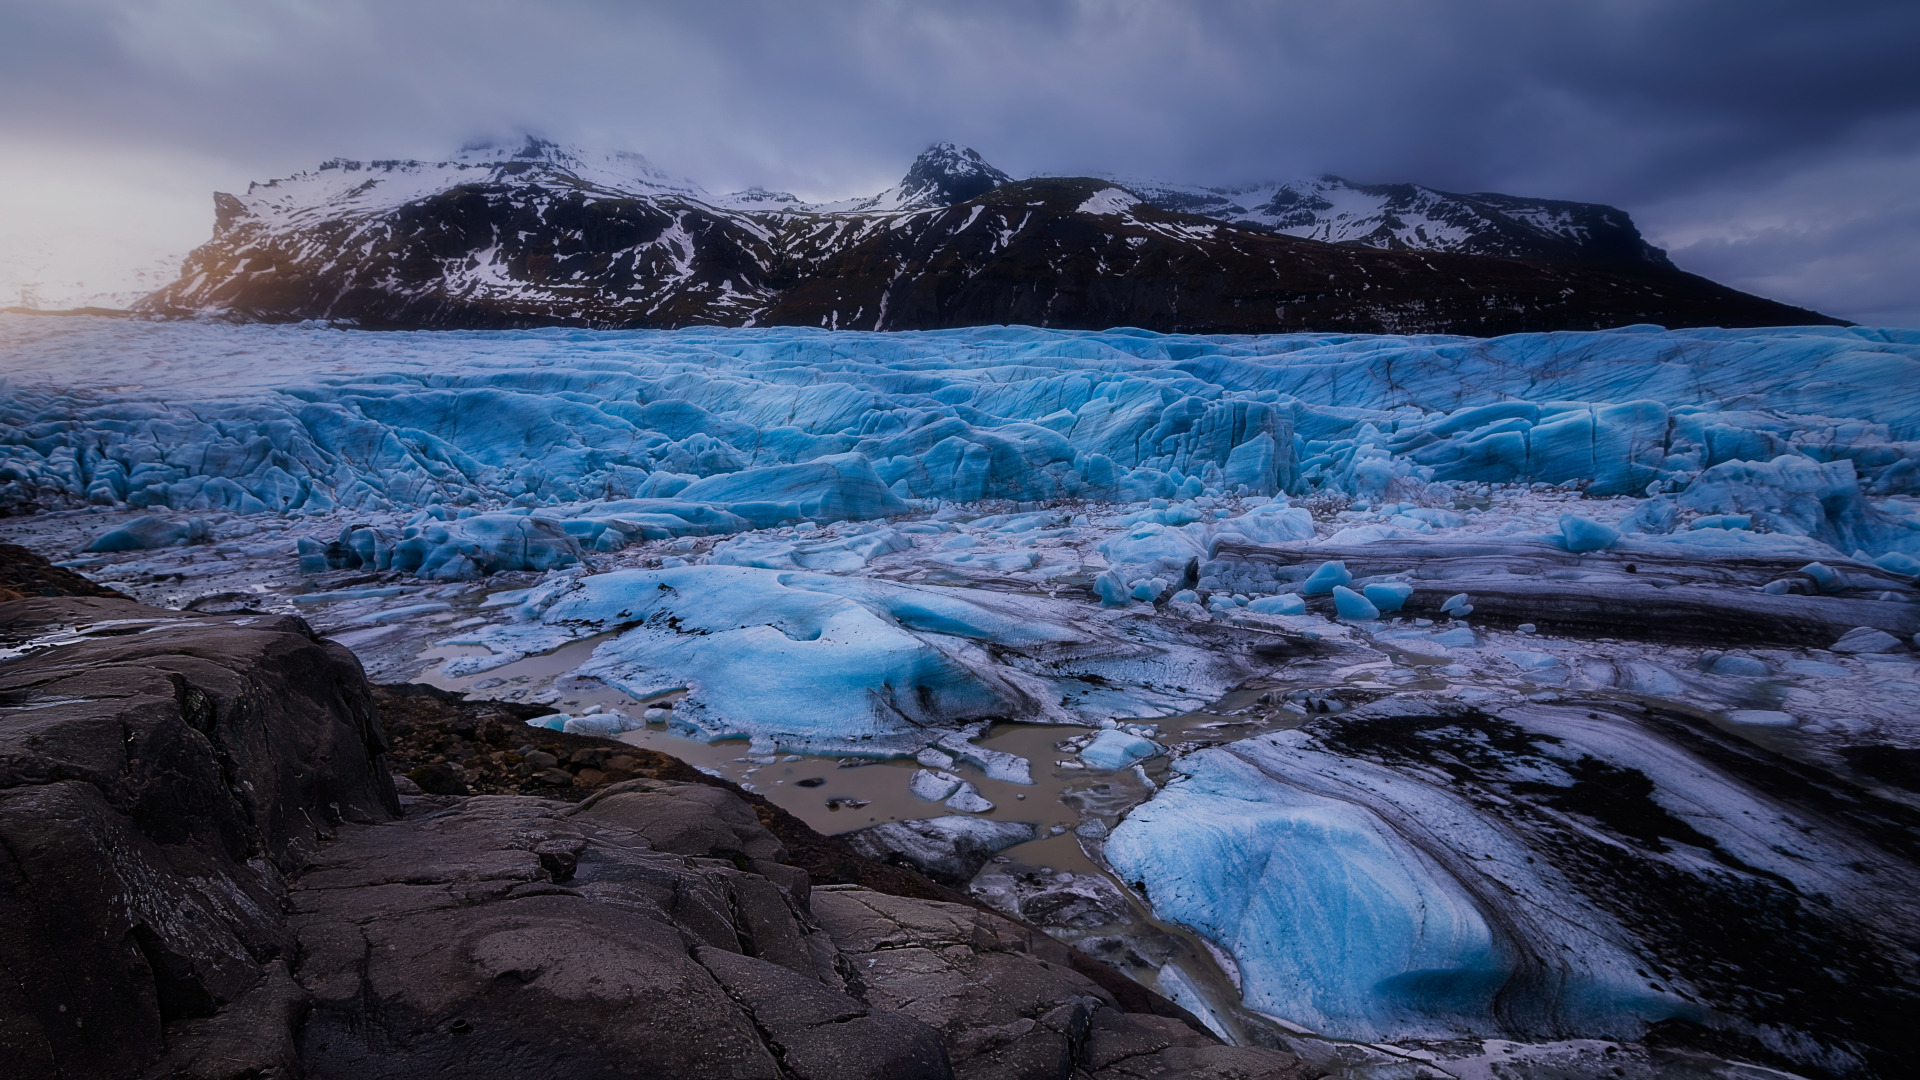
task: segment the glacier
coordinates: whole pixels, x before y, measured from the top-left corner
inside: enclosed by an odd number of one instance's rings
[[[1237,338],[996,328],[889,335],[800,330],[368,334],[315,327],[205,327],[82,319],[55,326],[9,315],[1,328],[0,497],[234,513],[482,507],[508,503],[584,518],[606,502],[665,499],[723,512],[761,528],[793,520],[876,518],[904,511],[904,500],[1115,501],[1338,491],[1359,500],[1409,499],[1430,482],[1579,484],[1594,495],[1674,493],[1688,505],[1736,505],[1755,484],[1817,495],[1912,493],[1920,449],[1920,340],[1912,332],[1832,328],[1520,335],[1495,339],[1301,335]],[[1844,525],[1792,514],[1795,527],[1881,553],[1913,542],[1869,513]],[[1780,458],[1818,468],[1760,475]],[[659,520],[658,527],[690,535],[696,526]],[[202,356],[210,332],[225,356]],[[1749,463],[1737,479],[1722,466]]]
[[[999,327],[896,335],[787,329],[370,333],[339,328],[0,316],[0,534],[145,600],[189,611],[296,613],[355,652],[372,676],[552,708],[528,730],[589,731],[679,753],[832,831],[891,824],[862,843],[925,834],[929,817],[1017,839],[975,878],[976,892],[1099,954],[1236,1040],[1284,1045],[1355,1078],[1409,1075],[1396,1047],[1445,1059],[1458,1040],[1637,1040],[1687,1024],[1737,1036],[1753,1057],[1839,1075],[1881,1058],[1846,1025],[1903,984],[1873,958],[1907,948],[1874,929],[1909,918],[1920,875],[1896,838],[1920,819],[1907,762],[1920,745],[1920,332],[1875,329],[1621,330],[1505,337],[1190,336]],[[827,787],[779,780],[807,762],[826,762]]]

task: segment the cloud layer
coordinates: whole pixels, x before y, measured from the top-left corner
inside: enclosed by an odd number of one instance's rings
[[[600,0],[0,0],[0,161],[0,186],[22,159],[56,153],[123,160],[125,172],[150,176],[163,158],[182,174],[221,173],[229,186],[299,170],[327,157],[443,156],[467,139],[529,132],[595,145],[633,148],[718,190],[757,184],[824,198],[878,190],[929,140],[972,144],[1010,173],[1106,172],[1224,183],[1333,171],[1351,178],[1612,202],[1636,212],[1687,268],[1853,318],[1920,322],[1910,249],[1920,248],[1920,84],[1911,73],[1920,9],[1907,0],[1616,0],[1600,3],[1229,0],[854,0],[806,4],[768,0],[671,4]],[[191,212],[204,229],[211,214],[203,196]]]

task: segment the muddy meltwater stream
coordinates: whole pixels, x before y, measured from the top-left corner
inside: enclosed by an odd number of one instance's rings
[[[976,745],[1029,760],[1033,785],[990,778],[978,767],[957,761],[946,769],[972,783],[994,808],[975,817],[1036,825],[1041,836],[996,854],[971,884],[972,893],[1010,915],[1032,917],[1036,893],[1050,934],[1097,956],[1192,1011],[1224,1038],[1240,1043],[1251,1041],[1237,1012],[1239,976],[1231,958],[1189,931],[1157,919],[1139,888],[1115,877],[1099,858],[1110,828],[1167,782],[1173,757],[1166,753],[1120,770],[1083,766],[1066,740],[1100,730],[1082,725],[1001,723],[971,741]],[[684,737],[662,722],[616,736],[618,741],[665,753],[767,798],[823,834],[838,834],[885,823],[948,816],[948,808],[912,795],[907,782],[922,766],[914,760],[749,753],[745,737],[706,742]],[[438,645],[422,651],[419,681],[480,700],[515,687],[550,685],[559,695],[552,708],[577,715],[595,706],[639,716],[649,707],[670,707],[683,693],[673,690],[639,700],[594,678],[572,675],[612,633],[580,640],[470,677],[451,677],[440,671],[443,660],[487,652],[474,646]],[[1273,706],[1275,683],[1259,682],[1235,691],[1204,710],[1137,721],[1158,726],[1160,742],[1183,751],[1295,726],[1311,715],[1297,706]],[[537,744],[541,729],[529,727],[527,742]]]

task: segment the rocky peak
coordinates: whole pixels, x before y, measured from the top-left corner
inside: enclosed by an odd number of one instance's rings
[[[460,148],[455,160],[469,162],[490,162],[504,160],[537,161],[563,165],[573,164],[582,158],[580,151],[533,135],[527,135],[518,143],[484,140],[467,143]]]
[[[930,147],[917,157],[903,178],[898,189],[904,201],[923,201],[930,204],[951,205],[971,199],[1010,181],[1012,177],[986,162],[977,151],[948,142],[940,142]]]

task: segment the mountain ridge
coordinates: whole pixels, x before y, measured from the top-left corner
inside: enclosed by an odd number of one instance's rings
[[[474,147],[448,162],[332,160],[311,172],[216,196],[215,236],[186,259],[180,279],[139,303],[142,313],[268,321],[319,319],[377,328],[505,328],[553,324],[619,328],[787,324],[901,330],[1013,321],[1086,330],[1118,325],[1187,332],[1347,331],[1497,333],[1626,325],[1772,325],[1836,321],[1735,291],[1676,270],[1617,208],[1495,195],[1458,196],[1414,185],[1356,185],[1328,176],[1309,183],[1230,189],[1081,177],[1012,178],[970,149],[940,142],[919,156],[897,185],[871,197],[818,204],[758,189],[716,196],[634,154],[595,154],[531,138],[517,148]]]

